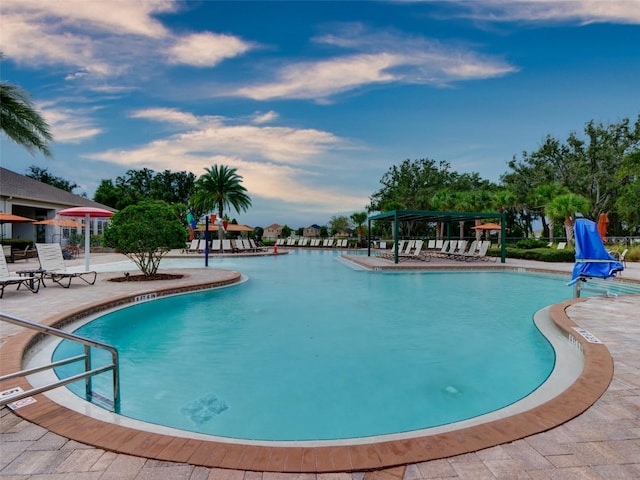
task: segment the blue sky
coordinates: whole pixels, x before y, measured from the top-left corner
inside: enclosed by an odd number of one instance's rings
[[[2,0],[0,41],[5,58],[0,64],[2,81],[24,86],[52,128],[54,159],[33,156],[0,135],[1,166],[23,174],[31,164],[76,183],[91,197],[102,179],[123,175],[128,169],[187,170],[199,176],[214,163],[236,168],[254,204],[246,214],[229,213],[240,222],[258,227],[280,222],[294,228],[328,222],[331,217],[364,210],[386,170],[406,159],[430,158],[449,162],[455,172],[475,172],[497,183],[512,156],[537,149],[548,134],[562,140],[592,119],[609,125],[640,114],[640,0],[510,1],[278,2],[159,1]]]

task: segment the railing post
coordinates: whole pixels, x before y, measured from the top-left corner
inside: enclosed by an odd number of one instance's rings
[[[91,353],[89,345],[84,345],[84,349],[85,357],[84,361],[85,369],[85,373],[92,370],[91,361]],[[90,398],[92,391],[92,377],[90,376],[85,378],[85,393],[88,398]]]

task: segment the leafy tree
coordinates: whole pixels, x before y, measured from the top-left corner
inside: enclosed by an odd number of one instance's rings
[[[616,208],[620,217],[626,224],[628,234],[637,234],[640,230],[640,151],[631,154],[626,156],[616,178],[621,184],[620,191],[620,195],[616,201]]]
[[[329,234],[327,226],[321,226],[320,228],[319,235],[324,238],[329,236]]]
[[[350,222],[348,217],[344,216],[332,216],[329,222],[330,229],[330,233],[333,237],[337,233],[341,231],[347,231],[350,227]]]
[[[193,173],[184,171],[174,172],[167,170],[158,173],[150,169],[145,168],[140,170],[128,170],[124,176],[118,176],[114,181],[110,179],[103,179],[94,194],[94,200],[117,209],[122,209],[129,205],[151,200],[161,200],[171,204],[175,203],[188,204],[190,197],[194,190],[196,177]],[[194,212],[195,216],[199,218],[204,212]]]
[[[135,205],[131,205],[114,214],[104,232],[103,242],[105,246],[115,248],[128,257],[135,263],[145,276],[151,276],[156,273],[162,257],[173,248],[184,248],[188,233],[186,229],[173,208],[164,201],[146,201]]]
[[[633,126],[627,118],[616,124],[605,125],[591,121],[586,124],[582,136],[572,131],[564,143],[549,135],[537,151],[531,153],[523,152],[521,162],[514,159],[508,164],[512,171],[502,176],[502,180],[511,190],[518,193],[520,201],[532,200],[536,187],[554,183],[588,199],[590,203],[590,210],[583,212],[586,216],[595,220],[600,212],[605,211],[609,212],[610,226],[615,232],[621,230],[616,209],[625,184],[618,179],[618,174],[626,157],[640,149],[640,115]]]
[[[47,123],[35,108],[27,93],[19,87],[5,82],[0,82],[0,128],[11,140],[24,147],[32,154],[37,150],[49,158],[53,155],[47,144],[53,140]],[[4,58],[0,54],[0,59]]]
[[[42,168],[32,165],[27,170],[26,176],[41,182],[72,193],[74,189],[80,187],[75,182],[71,182],[60,177],[55,176],[49,173],[47,168]]]
[[[285,224],[282,228],[281,232],[282,238],[287,238],[291,236],[292,230],[289,226]]]
[[[354,212],[350,217],[351,221],[355,224],[358,237],[358,241],[360,245],[362,242],[362,237],[365,232],[364,225],[368,217],[367,212]]]
[[[550,217],[556,219],[564,219],[564,223],[567,241],[571,242],[573,238],[573,228],[577,213],[582,213],[586,211],[590,208],[589,200],[579,195],[572,193],[565,193],[554,198],[546,207],[546,214]]]
[[[242,184],[242,177],[238,175],[235,168],[230,168],[223,165],[214,165],[210,168],[205,168],[206,173],[199,177],[195,185],[195,192],[191,198],[190,204],[193,210],[197,212],[205,212],[215,211],[219,218],[223,218],[224,209],[233,207],[237,212],[246,211],[251,205],[251,200],[247,193],[246,189]],[[223,232],[221,228],[218,233],[222,239]]]
[[[548,225],[546,220],[547,216],[545,215],[548,206],[558,196],[569,193],[569,191],[565,188],[556,183],[547,183],[539,186],[535,189],[530,197],[529,203],[532,209],[538,213],[541,219],[543,227],[543,236],[547,236],[550,242],[554,242],[554,228],[555,218],[551,216],[548,217]]]

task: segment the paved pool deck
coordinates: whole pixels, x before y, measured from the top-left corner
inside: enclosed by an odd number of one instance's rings
[[[552,429],[499,445],[447,458],[367,471],[350,468],[329,473],[285,473],[227,468],[197,466],[184,462],[171,462],[120,453],[94,447],[69,439],[23,419],[6,407],[1,410],[0,439],[0,478],[37,480],[78,479],[286,479],[318,480],[429,479],[640,479],[640,334],[640,296],[625,296],[616,298],[591,298],[571,304],[564,310],[570,319],[603,341],[613,360],[613,377],[604,394],[582,414]],[[112,274],[99,274],[96,285],[90,286],[75,280],[69,290],[50,285],[34,295],[23,289],[7,288],[0,304],[1,312],[36,321],[43,321],[109,298],[132,295],[135,289],[144,290],[144,286],[106,281]],[[183,272],[188,276],[171,284],[210,283],[233,281],[236,272],[209,269]],[[573,264],[543,264],[536,262],[508,260],[506,264],[473,262],[472,268],[521,268],[570,272]],[[9,347],[14,337],[24,334],[20,328],[0,322],[0,353]],[[402,262],[401,268],[431,268],[469,268],[459,263],[448,265],[434,259],[431,263],[414,260]],[[117,254],[93,254],[91,264],[108,263],[124,259]],[[640,282],[640,264],[630,263],[621,277]],[[10,270],[27,269],[37,265],[37,260],[10,265]],[[390,262],[370,257],[373,267],[386,268]],[[82,265],[83,259],[71,260],[68,265]],[[405,452],[397,451],[399,458]]]

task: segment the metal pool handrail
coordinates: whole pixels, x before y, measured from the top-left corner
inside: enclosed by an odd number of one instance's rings
[[[16,393],[0,399],[0,406],[4,406],[10,403],[84,379],[86,396],[90,397],[94,396],[110,404],[110,401],[93,392],[92,385],[92,376],[111,370],[113,374],[113,411],[119,413],[120,407],[119,362],[117,349],[110,345],[83,337],[51,327],[22,319],[0,312],[0,320],[43,333],[76,342],[84,345],[84,354],[72,357],[45,365],[1,376],[0,381],[3,381],[25,376],[83,360],[85,365],[84,373],[80,373],[52,383],[23,392]],[[94,369],[91,364],[90,348],[92,347],[106,350],[111,353],[112,363]]]

